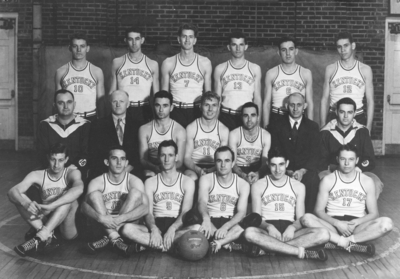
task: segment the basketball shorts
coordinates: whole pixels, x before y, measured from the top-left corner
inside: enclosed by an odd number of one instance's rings
[[[175,106],[171,113],[170,112],[170,117],[181,125],[186,129],[187,125],[189,124],[201,116],[198,106],[195,106],[191,108],[180,108],[175,105],[177,104],[174,104]]]
[[[265,222],[272,225],[282,234],[283,234],[289,225],[293,224],[293,222],[288,220],[266,220],[263,222]]]
[[[231,220],[231,217],[226,217],[228,218],[223,217],[219,217],[215,218],[211,217],[210,219],[212,224],[214,225],[216,229],[217,229],[221,228],[224,224]]]
[[[219,117],[219,121],[222,123],[231,131],[242,125],[242,121],[241,116],[240,114],[231,114],[221,111],[220,112]]]
[[[332,218],[342,221],[351,221],[351,220],[359,218],[359,217],[352,216],[350,215],[345,215],[341,216],[331,216]],[[340,235],[342,234],[337,230],[337,231],[339,234]]]
[[[159,218],[155,218],[155,222],[156,226],[160,229],[162,235],[164,235],[172,224],[176,221],[177,218],[171,217],[157,217]]]
[[[139,107],[134,107],[132,106],[127,109],[127,116],[134,120],[134,121],[137,125],[137,127],[139,127],[147,123],[153,119],[152,109],[151,109],[150,105],[146,104],[148,105],[143,105]]]

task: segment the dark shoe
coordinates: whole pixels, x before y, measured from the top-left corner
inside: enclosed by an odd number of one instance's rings
[[[20,255],[20,256],[25,257],[27,254],[37,252],[43,250],[44,248],[47,244],[47,242],[43,242],[40,238],[36,236],[22,244],[15,247],[14,246],[14,251]]]
[[[135,248],[132,246],[126,244],[122,239],[123,238],[118,238],[114,240],[112,240],[112,245],[115,251],[121,255],[128,258],[135,252]]]
[[[327,242],[324,246],[324,249],[334,250],[335,249],[344,249],[331,242]]]
[[[242,251],[248,255],[248,256],[253,257],[258,257],[262,256],[267,255],[267,253],[259,247],[257,245],[249,244],[242,244]],[[268,253],[268,255],[275,255],[272,253]]]
[[[262,221],[260,214],[254,212],[247,215],[247,216],[243,218],[243,220],[239,223],[242,228],[245,229],[249,227],[259,227]]]
[[[38,232],[35,228],[31,227],[30,228],[26,233],[24,237],[26,241],[27,241],[35,237],[37,232]]]
[[[110,241],[108,237],[106,236],[104,236],[104,237],[97,241],[89,243],[85,246],[87,252],[91,254],[94,254],[106,248]]]
[[[354,252],[368,254],[366,255],[373,256],[375,253],[375,248],[373,244],[369,243],[356,243],[350,242],[349,246],[346,248],[344,249],[347,250],[349,252]]]
[[[324,249],[312,250],[307,250],[306,248],[305,253],[305,258],[308,259],[313,259],[321,261],[326,261],[328,257]]]

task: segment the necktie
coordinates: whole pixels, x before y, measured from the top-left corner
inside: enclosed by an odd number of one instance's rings
[[[293,126],[292,131],[292,141],[295,143],[297,139],[298,134],[298,130],[297,128],[298,122],[296,121]]]
[[[121,124],[122,119],[119,118],[116,126],[116,130],[119,142],[119,143],[122,147],[123,143],[123,130]]]

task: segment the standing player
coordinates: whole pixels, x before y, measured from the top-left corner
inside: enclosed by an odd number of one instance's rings
[[[310,214],[306,214],[302,219],[302,224],[307,227],[318,227],[327,228],[330,232],[330,242],[324,247],[332,249],[338,248],[345,249],[350,252],[356,252],[365,253],[372,256],[375,251],[374,245],[369,243],[363,243],[380,237],[388,233],[392,230],[393,226],[392,220],[387,217],[379,217],[377,202],[375,198],[375,189],[373,180],[360,172],[356,171],[356,165],[359,160],[356,147],[350,144],[346,144],[339,149],[337,155],[337,160],[339,164],[339,168],[333,173],[323,178],[320,184],[315,213],[319,218]]]
[[[214,156],[215,151],[218,147],[228,145],[229,129],[218,120],[218,116],[220,101],[220,96],[212,92],[207,92],[202,95],[201,102],[201,107],[202,116],[188,125],[186,129],[186,134],[187,138],[184,162],[186,169],[185,174],[196,181],[200,177],[205,174],[215,171]]]
[[[56,90],[63,89],[69,90],[74,94],[76,102],[75,113],[80,116],[92,121],[96,119],[96,115],[103,116],[104,112],[104,77],[101,69],[87,61],[86,56],[90,49],[90,46],[88,45],[86,36],[82,34],[76,34],[71,37],[70,42],[69,49],[72,55],[72,61],[57,69],[55,76],[55,86]]]
[[[124,236],[146,247],[168,251],[172,247],[174,242],[187,231],[192,229],[197,230],[200,225],[194,225],[187,227],[183,227],[182,217],[192,208],[194,192],[194,181],[176,170],[176,164],[178,151],[178,147],[173,140],[168,140],[160,143],[158,150],[158,156],[161,162],[160,166],[161,172],[145,181],[145,189],[149,202],[149,212],[145,218],[146,225],[130,224],[125,226],[123,232]]]
[[[31,226],[31,230],[25,235],[27,242],[17,246],[13,249],[20,255],[25,256],[28,254],[42,250],[56,240],[54,234],[54,229],[59,226],[62,237],[69,240],[76,238],[78,234],[75,222],[75,216],[78,206],[77,200],[83,192],[83,184],[80,171],[74,168],[66,168],[65,165],[68,160],[68,151],[66,146],[60,143],[56,143],[47,152],[48,166],[45,170],[32,171],[18,184],[9,190],[8,195],[9,199],[17,208],[23,219]],[[40,186],[40,195],[42,200],[42,204],[30,200],[26,193],[30,187],[36,184]]]
[[[153,176],[161,171],[158,155],[158,147],[161,142],[165,140],[173,140],[177,145],[180,152],[177,157],[177,161],[176,166],[179,170],[183,164],[183,160],[185,152],[186,138],[186,131],[181,125],[170,118],[170,112],[174,110],[172,94],[163,90],[156,93],[154,97],[154,103],[155,119],[146,124],[141,126],[139,130],[139,149],[140,161],[144,170],[145,177]]]
[[[231,54],[231,59],[217,66],[214,72],[214,83],[215,89],[214,91],[222,97],[222,106],[219,120],[228,127],[230,131],[240,126],[241,125],[240,112],[241,106],[248,102],[254,102],[260,110],[262,104],[261,93],[261,68],[256,64],[252,63],[245,59],[245,52],[249,46],[246,41],[246,37],[242,32],[238,31],[232,33],[229,37],[229,43],[227,47]]]
[[[85,215],[99,223],[107,234],[101,239],[97,241],[89,243],[85,247],[87,252],[93,254],[105,248],[111,243],[115,251],[125,257],[129,257],[133,252],[137,252],[136,247],[127,245],[122,239],[119,233],[126,225],[137,220],[148,213],[148,201],[144,194],[144,187],[142,181],[135,176],[124,171],[129,162],[126,158],[126,152],[119,146],[114,146],[109,149],[108,158],[103,161],[108,166],[108,171],[92,180],[89,184],[85,200],[82,204],[82,211]]]
[[[294,38],[288,37],[283,37],[279,42],[279,48],[278,53],[282,62],[281,64],[267,71],[265,79],[265,97],[263,105],[264,115],[264,127],[288,114],[288,111],[285,105],[287,97],[294,92],[299,92],[304,96],[308,105],[307,110],[307,116],[311,121],[313,118],[313,98],[312,75],[311,71],[301,66],[296,63],[296,56],[298,53],[297,43]]]
[[[159,92],[159,69],[157,61],[152,60],[142,53],[141,47],[145,40],[143,31],[136,27],[132,27],[125,31],[125,41],[128,47],[128,53],[120,57],[114,58],[112,66],[112,75],[110,88],[110,92],[117,90],[121,90],[127,92],[129,96],[130,106],[128,109],[128,113],[135,121],[139,127],[152,119],[152,110],[150,104],[151,93]]]
[[[204,93],[211,90],[211,78],[212,68],[211,61],[206,57],[199,55],[194,52],[194,45],[196,44],[198,32],[197,26],[190,24],[184,24],[179,27],[177,40],[181,48],[180,53],[172,57],[167,58],[162,64],[161,71],[161,89],[171,92],[173,96],[175,108],[170,117],[176,121],[185,128],[190,123],[199,116],[197,107],[204,89]]]
[[[243,125],[230,132],[229,137],[229,146],[236,155],[236,163],[232,170],[251,185],[260,179],[259,178],[265,175],[267,170],[268,151],[269,151],[271,143],[271,134],[259,126],[259,114],[258,107],[255,103],[249,102],[243,105],[241,111]]]
[[[305,186],[300,182],[287,176],[285,173],[289,162],[284,154],[278,149],[272,149],[269,153],[268,157],[271,174],[260,180],[251,188],[252,206],[252,211],[262,216],[263,221],[259,227],[253,227],[247,228],[244,234],[245,238],[248,242],[256,245],[247,250],[253,256],[259,256],[264,255],[266,250],[296,256],[301,259],[308,258],[324,261],[328,258],[323,249],[313,250],[306,249],[329,241],[329,233],[326,229],[316,228],[303,228],[299,221],[305,212]]]
[[[356,45],[350,33],[344,32],[337,35],[336,40],[336,47],[340,56],[340,60],[327,66],[325,72],[325,77],[321,102],[320,117],[321,127],[331,120],[336,118],[336,105],[337,101],[344,97],[350,97],[356,102],[356,121],[366,126],[371,133],[374,111],[374,99],[373,76],[371,68],[367,65],[361,62],[356,59]],[[365,94],[367,105],[367,118],[365,112],[363,106],[363,100]],[[328,112],[328,99],[329,101],[329,115]]]

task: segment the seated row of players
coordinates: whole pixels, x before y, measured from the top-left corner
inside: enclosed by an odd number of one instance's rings
[[[247,102],[254,102],[260,110],[260,119],[264,128],[289,113],[285,105],[286,99],[291,93],[298,92],[304,96],[308,104],[306,115],[312,121],[314,114],[313,91],[313,80],[311,71],[297,64],[296,59],[298,50],[295,39],[288,37],[281,38],[278,45],[281,63],[267,71],[265,78],[264,99],[261,95],[261,70],[260,66],[245,59],[245,53],[248,47],[247,37],[241,32],[233,32],[228,38],[228,49],[231,55],[231,59],[216,66],[213,72],[211,61],[208,58],[194,53],[194,47],[197,42],[198,32],[197,27],[191,24],[183,24],[178,30],[177,39],[181,49],[177,55],[168,58],[163,61],[160,75],[158,63],[142,53],[141,47],[145,40],[142,30],[134,27],[126,30],[125,39],[128,49],[128,53],[113,60],[109,94],[117,89],[127,92],[129,96],[129,115],[141,126],[153,118],[150,103],[151,96],[161,89],[172,93],[175,108],[170,117],[185,127],[200,116],[198,108],[200,99],[203,92],[211,91],[213,78],[214,90],[221,98],[221,112],[219,116],[220,121],[231,130],[241,126],[240,107]],[[320,112],[321,126],[335,118],[336,102],[343,97],[351,97],[356,103],[356,111],[357,121],[367,127],[371,132],[374,108],[372,76],[371,68],[356,59],[356,45],[350,33],[339,33],[335,41],[340,57],[339,61],[327,66],[326,70]],[[77,104],[75,112],[80,116],[92,120],[96,119],[96,113],[104,117],[104,79],[102,70],[86,60],[86,54],[91,50],[84,35],[74,35],[71,39],[69,48],[72,54],[72,61],[58,69],[55,76],[55,89],[65,89],[71,91],[76,97]],[[363,106],[363,97],[366,97],[368,109],[366,118]]]
[[[289,163],[285,154],[277,148],[268,153],[268,165],[271,174],[257,181],[251,189],[249,183],[234,174],[235,154],[228,146],[220,146],[214,154],[215,171],[200,177],[197,203],[194,207],[194,181],[176,170],[178,148],[172,139],[161,143],[158,148],[161,172],[145,182],[125,171],[128,162],[125,151],[119,146],[110,148],[108,156],[104,163],[109,170],[91,181],[84,201],[81,206],[82,212],[99,223],[104,230],[104,237],[98,241],[87,244],[86,250],[94,254],[111,244],[119,254],[128,257],[133,253],[150,248],[173,252],[174,243],[185,231],[193,229],[202,231],[211,242],[212,251],[217,252],[221,247],[230,248],[233,241],[241,242],[241,250],[253,256],[259,256],[272,251],[304,258],[327,260],[324,248],[312,248],[323,243],[327,249],[341,249],[373,255],[375,251],[374,245],[366,242],[385,235],[392,230],[392,220],[385,217],[379,217],[373,180],[355,169],[358,161],[357,150],[352,144],[342,145],[337,154],[338,169],[321,180],[315,215],[305,212],[305,188],[302,183],[286,175],[286,169]],[[79,170],[64,166],[68,160],[68,152],[64,145],[58,144],[48,152],[49,167],[44,170],[32,171],[7,194],[31,228],[27,235],[27,241],[15,247],[15,251],[22,256],[51,247],[55,243],[54,230],[59,224],[61,236],[66,239],[76,239],[75,212],[78,207],[77,200],[84,189]],[[34,184],[40,185],[42,205],[29,199],[25,192]],[[248,200],[251,191],[252,213],[245,217]],[[144,216],[144,224],[138,221]],[[127,244],[122,238],[133,242]]]

